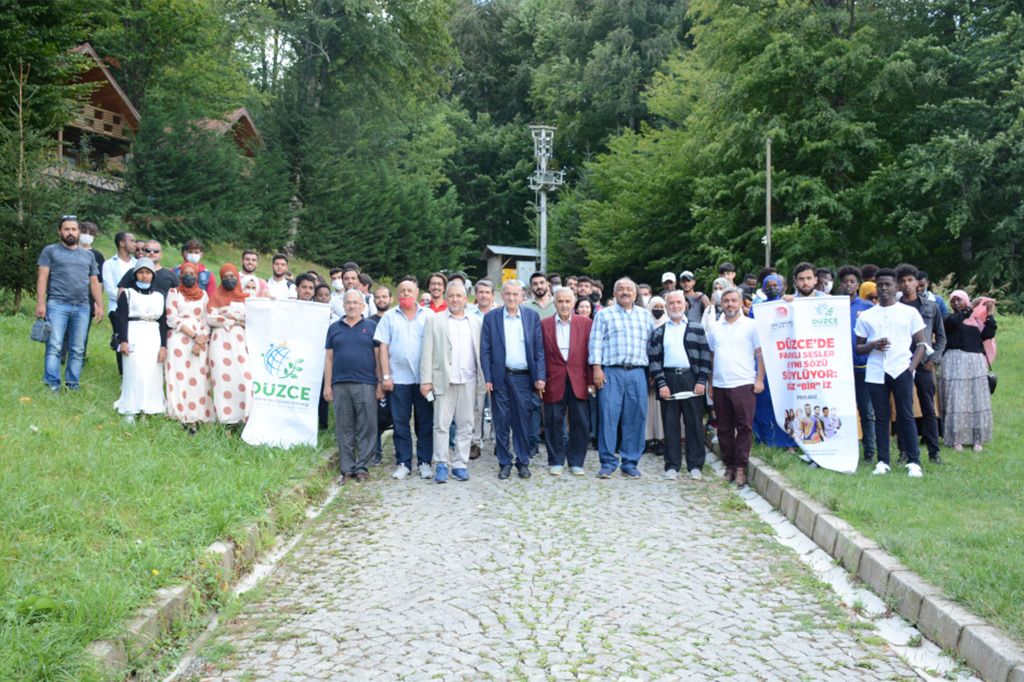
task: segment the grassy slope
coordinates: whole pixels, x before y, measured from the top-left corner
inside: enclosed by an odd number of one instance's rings
[[[1004,628],[1019,641],[1024,641],[1024,539],[1024,461],[1021,457],[1021,444],[1024,433],[1024,411],[1018,401],[1024,376],[1024,317],[999,316],[999,354],[996,365],[1000,385],[993,399],[995,438],[982,453],[941,451],[946,464],[940,468],[924,462],[925,478],[910,481],[899,466],[887,477],[873,477],[864,462],[854,477],[821,470],[813,470],[781,451],[759,447],[757,452],[790,479],[903,560],[910,567],[957,600]]]
[[[28,299],[20,315],[0,317],[0,414],[4,414],[0,437],[0,679],[86,679],[92,676],[80,654],[88,641],[113,635],[131,610],[148,601],[154,590],[194,571],[196,555],[212,541],[231,534],[265,509],[269,498],[296,479],[307,478],[319,459],[315,448],[297,448],[290,451],[249,446],[214,425],[191,439],[174,422],[151,418],[128,429],[111,408],[120,390],[113,354],[106,345],[110,332],[107,321],[93,329],[80,393],[51,395],[41,381],[43,347],[27,339],[34,299]],[[240,250],[223,246],[210,249],[208,268],[231,257],[236,263]],[[107,256],[113,252],[108,240],[96,244]],[[293,268],[305,270],[316,265],[293,260]],[[269,273],[269,258],[262,258],[261,269]],[[36,602],[37,596],[54,600]]]

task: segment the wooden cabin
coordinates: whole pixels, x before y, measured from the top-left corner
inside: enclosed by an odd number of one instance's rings
[[[201,128],[221,134],[231,134],[240,151],[249,158],[253,157],[257,148],[262,144],[262,138],[250,114],[245,107],[240,107],[221,118],[215,119],[210,118],[198,120],[197,125]]]
[[[91,67],[77,78],[79,83],[96,83],[89,96],[89,100],[64,128],[57,133],[57,167],[47,169],[48,174],[61,176],[69,180],[86,184],[95,189],[109,191],[124,191],[123,174],[132,150],[132,139],[139,129],[140,115],[100,57],[89,43],[83,43],[71,51],[91,58]]]

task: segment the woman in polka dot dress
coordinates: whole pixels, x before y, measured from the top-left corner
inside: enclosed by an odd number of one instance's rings
[[[244,422],[251,408],[252,376],[250,372],[246,341],[244,301],[247,295],[239,285],[239,276],[236,266],[226,263],[220,270],[220,283],[212,293],[207,315],[207,322],[212,330],[209,345],[208,364],[215,419],[219,422],[230,425]]]
[[[212,419],[212,405],[209,395],[208,342],[210,338],[210,330],[207,324],[208,300],[207,294],[198,286],[198,269],[193,263],[186,263],[181,266],[179,287],[170,290],[167,298],[168,354],[166,365],[167,406],[168,416],[181,422],[189,434],[195,434],[198,423],[209,423]]]

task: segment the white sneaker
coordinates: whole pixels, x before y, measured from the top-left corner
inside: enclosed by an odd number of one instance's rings
[[[560,465],[553,465],[549,467],[549,474],[552,476],[561,476],[564,470],[564,466]]]
[[[674,481],[678,479],[678,472],[674,469],[667,469],[663,474],[662,478],[666,480],[670,480]]]
[[[403,480],[409,475],[410,471],[405,465],[399,464],[396,468],[391,477],[398,480]]]
[[[879,461],[876,465],[872,473],[874,475],[883,475],[889,473],[890,469],[890,466],[884,462]]]
[[[923,476],[923,472],[919,464],[911,463],[907,465],[907,471],[908,477],[919,478]]]
[[[422,479],[429,479],[433,478],[433,471],[431,465],[426,463],[421,463],[419,466],[419,473]]]
[[[702,480],[703,478],[702,473],[700,469],[694,468],[689,471],[689,478],[692,480]]]

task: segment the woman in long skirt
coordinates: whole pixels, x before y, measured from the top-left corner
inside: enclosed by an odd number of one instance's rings
[[[956,290],[950,296],[951,313],[944,321],[947,340],[942,362],[943,440],[957,451],[962,451],[964,444],[971,443],[975,451],[982,451],[984,443],[992,440],[993,422],[988,377],[990,361],[986,352],[989,348],[994,360],[994,339],[997,327],[993,314],[994,302],[990,299],[976,299],[972,305],[965,291]]]
[[[163,363],[166,357],[166,320],[164,295],[152,287],[155,269],[152,259],[142,258],[135,265],[131,282],[119,295],[115,321],[120,342],[118,350],[123,357],[123,369],[121,395],[113,407],[130,422],[139,414],[162,414],[165,410],[163,379]]]
[[[225,264],[220,271],[220,282],[211,296],[207,316],[207,322],[211,329],[208,358],[209,375],[216,421],[229,425],[241,424],[246,419],[251,408],[252,381],[246,344],[244,292],[240,286],[237,268],[231,264]]]
[[[198,285],[198,268],[193,264],[186,261],[180,268],[180,286],[169,291],[167,300],[168,350],[166,366],[167,404],[167,415],[179,421],[190,434],[196,434],[197,424],[210,422],[212,418],[212,408],[209,396],[209,384],[208,354],[210,331],[206,321],[208,308],[208,296]]]

